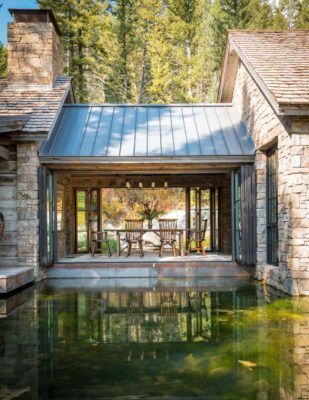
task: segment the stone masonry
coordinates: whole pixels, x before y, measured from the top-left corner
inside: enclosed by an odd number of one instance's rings
[[[23,142],[17,144],[17,243],[18,265],[33,267],[37,279],[41,279],[39,273],[43,273],[42,268],[39,268],[39,208],[38,185],[38,169],[39,165],[38,152],[39,143],[35,142]]]
[[[256,169],[257,185],[257,262],[256,277],[287,293],[296,295],[309,293],[309,211],[308,207],[309,195],[309,121],[303,117],[279,117],[274,111],[241,62],[239,62],[234,89],[233,102],[239,109],[243,120],[246,124],[255,142],[257,148],[255,165]],[[266,232],[266,157],[265,150],[277,142],[278,149],[278,219],[279,241],[279,267],[267,265],[266,250],[267,237]]]
[[[9,23],[8,32],[8,58],[9,84],[21,86],[28,85],[52,85],[57,77],[62,75],[63,65],[60,43],[60,38],[55,29],[54,25],[50,22],[15,22]]]

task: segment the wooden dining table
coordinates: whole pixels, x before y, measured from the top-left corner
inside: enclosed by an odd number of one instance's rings
[[[125,229],[111,228],[112,229],[107,228],[109,229],[103,229],[102,232],[105,232],[112,233],[116,234],[116,242],[117,246],[116,253],[117,251],[117,256],[121,256],[121,234],[129,231]],[[179,253],[180,257],[184,255],[183,246],[183,242],[184,234],[188,232],[192,232],[196,230],[194,229],[182,228],[178,228],[174,230],[178,236]],[[157,234],[160,238],[160,229],[158,228],[145,228],[141,230],[143,234],[150,232]]]

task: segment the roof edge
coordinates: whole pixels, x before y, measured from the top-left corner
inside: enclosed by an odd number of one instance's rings
[[[290,32],[290,30],[284,29],[228,29],[227,31],[229,35],[229,33],[238,32],[253,33],[279,33]],[[308,32],[309,30],[309,29],[294,29],[291,31],[302,32]]]
[[[227,65],[232,50],[237,54],[239,61],[240,59],[251,77],[254,81],[271,106],[278,115],[280,114],[279,104],[263,80],[258,73],[257,73],[252,65],[241,49],[236,43],[230,35],[232,31],[228,31],[228,43],[224,56],[224,64],[222,68],[222,74],[219,87],[217,100],[220,102],[222,100],[224,92],[224,86],[226,81],[226,77]],[[232,74],[232,82],[229,84],[234,88],[236,77],[236,73]],[[235,64],[234,67],[235,70]]]
[[[175,156],[58,156],[56,155],[52,156],[39,154],[40,161],[43,163],[63,164],[64,163],[70,164],[74,163],[83,164],[98,164],[125,163],[129,164],[136,163],[142,163],[157,164],[163,161],[168,164],[176,163],[180,162],[189,164],[194,163],[203,163],[205,164],[217,162],[227,163],[236,162],[255,162],[255,150],[254,153],[249,155],[207,155],[199,156],[195,155]]]
[[[233,107],[233,103],[170,103],[172,104],[166,103],[167,104],[161,103],[138,103],[134,104],[128,103],[67,103],[62,106],[67,107],[123,107]]]
[[[226,101],[232,101],[233,92],[227,97],[225,97],[225,87],[227,79],[227,75],[232,80],[230,83],[230,87],[234,88],[236,77],[236,73],[233,73],[233,66],[232,69],[232,74],[228,68],[228,64],[233,52],[237,54],[238,58],[242,62],[249,74],[256,84],[277,115],[295,115],[293,116],[302,115],[309,115],[309,104],[302,102],[284,101],[285,102],[278,101],[269,89],[267,85],[256,71],[251,63],[232,37],[231,34],[236,33],[243,32],[247,34],[262,33],[282,33],[287,31],[285,30],[259,30],[232,29],[227,31],[227,41],[223,57],[222,67],[219,86],[217,98],[217,102],[221,102],[223,98]],[[308,29],[297,29],[296,32],[308,32]],[[301,108],[293,108],[293,106],[298,106]]]

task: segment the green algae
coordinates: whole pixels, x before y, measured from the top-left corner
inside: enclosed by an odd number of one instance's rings
[[[300,356],[305,350],[306,343],[298,339],[298,335],[305,335],[308,328],[309,302],[305,299],[274,298],[265,294],[260,286],[250,285],[244,288],[209,292],[205,290],[144,290],[131,292],[127,290],[51,290],[43,286],[35,290],[31,306],[21,307],[4,320],[0,320],[0,333],[3,337],[6,345],[5,357],[0,357],[0,382],[11,390],[18,390],[29,386],[36,399],[86,399],[129,398],[148,399],[183,398],[239,400],[297,398],[298,377],[304,367]]]

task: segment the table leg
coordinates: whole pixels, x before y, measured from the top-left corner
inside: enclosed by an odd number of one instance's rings
[[[179,255],[182,256],[184,255],[183,250],[183,232],[180,232],[179,235]]]
[[[117,248],[117,256],[119,256],[120,258],[121,254],[120,239],[120,233],[118,232],[116,232],[116,236]]]

